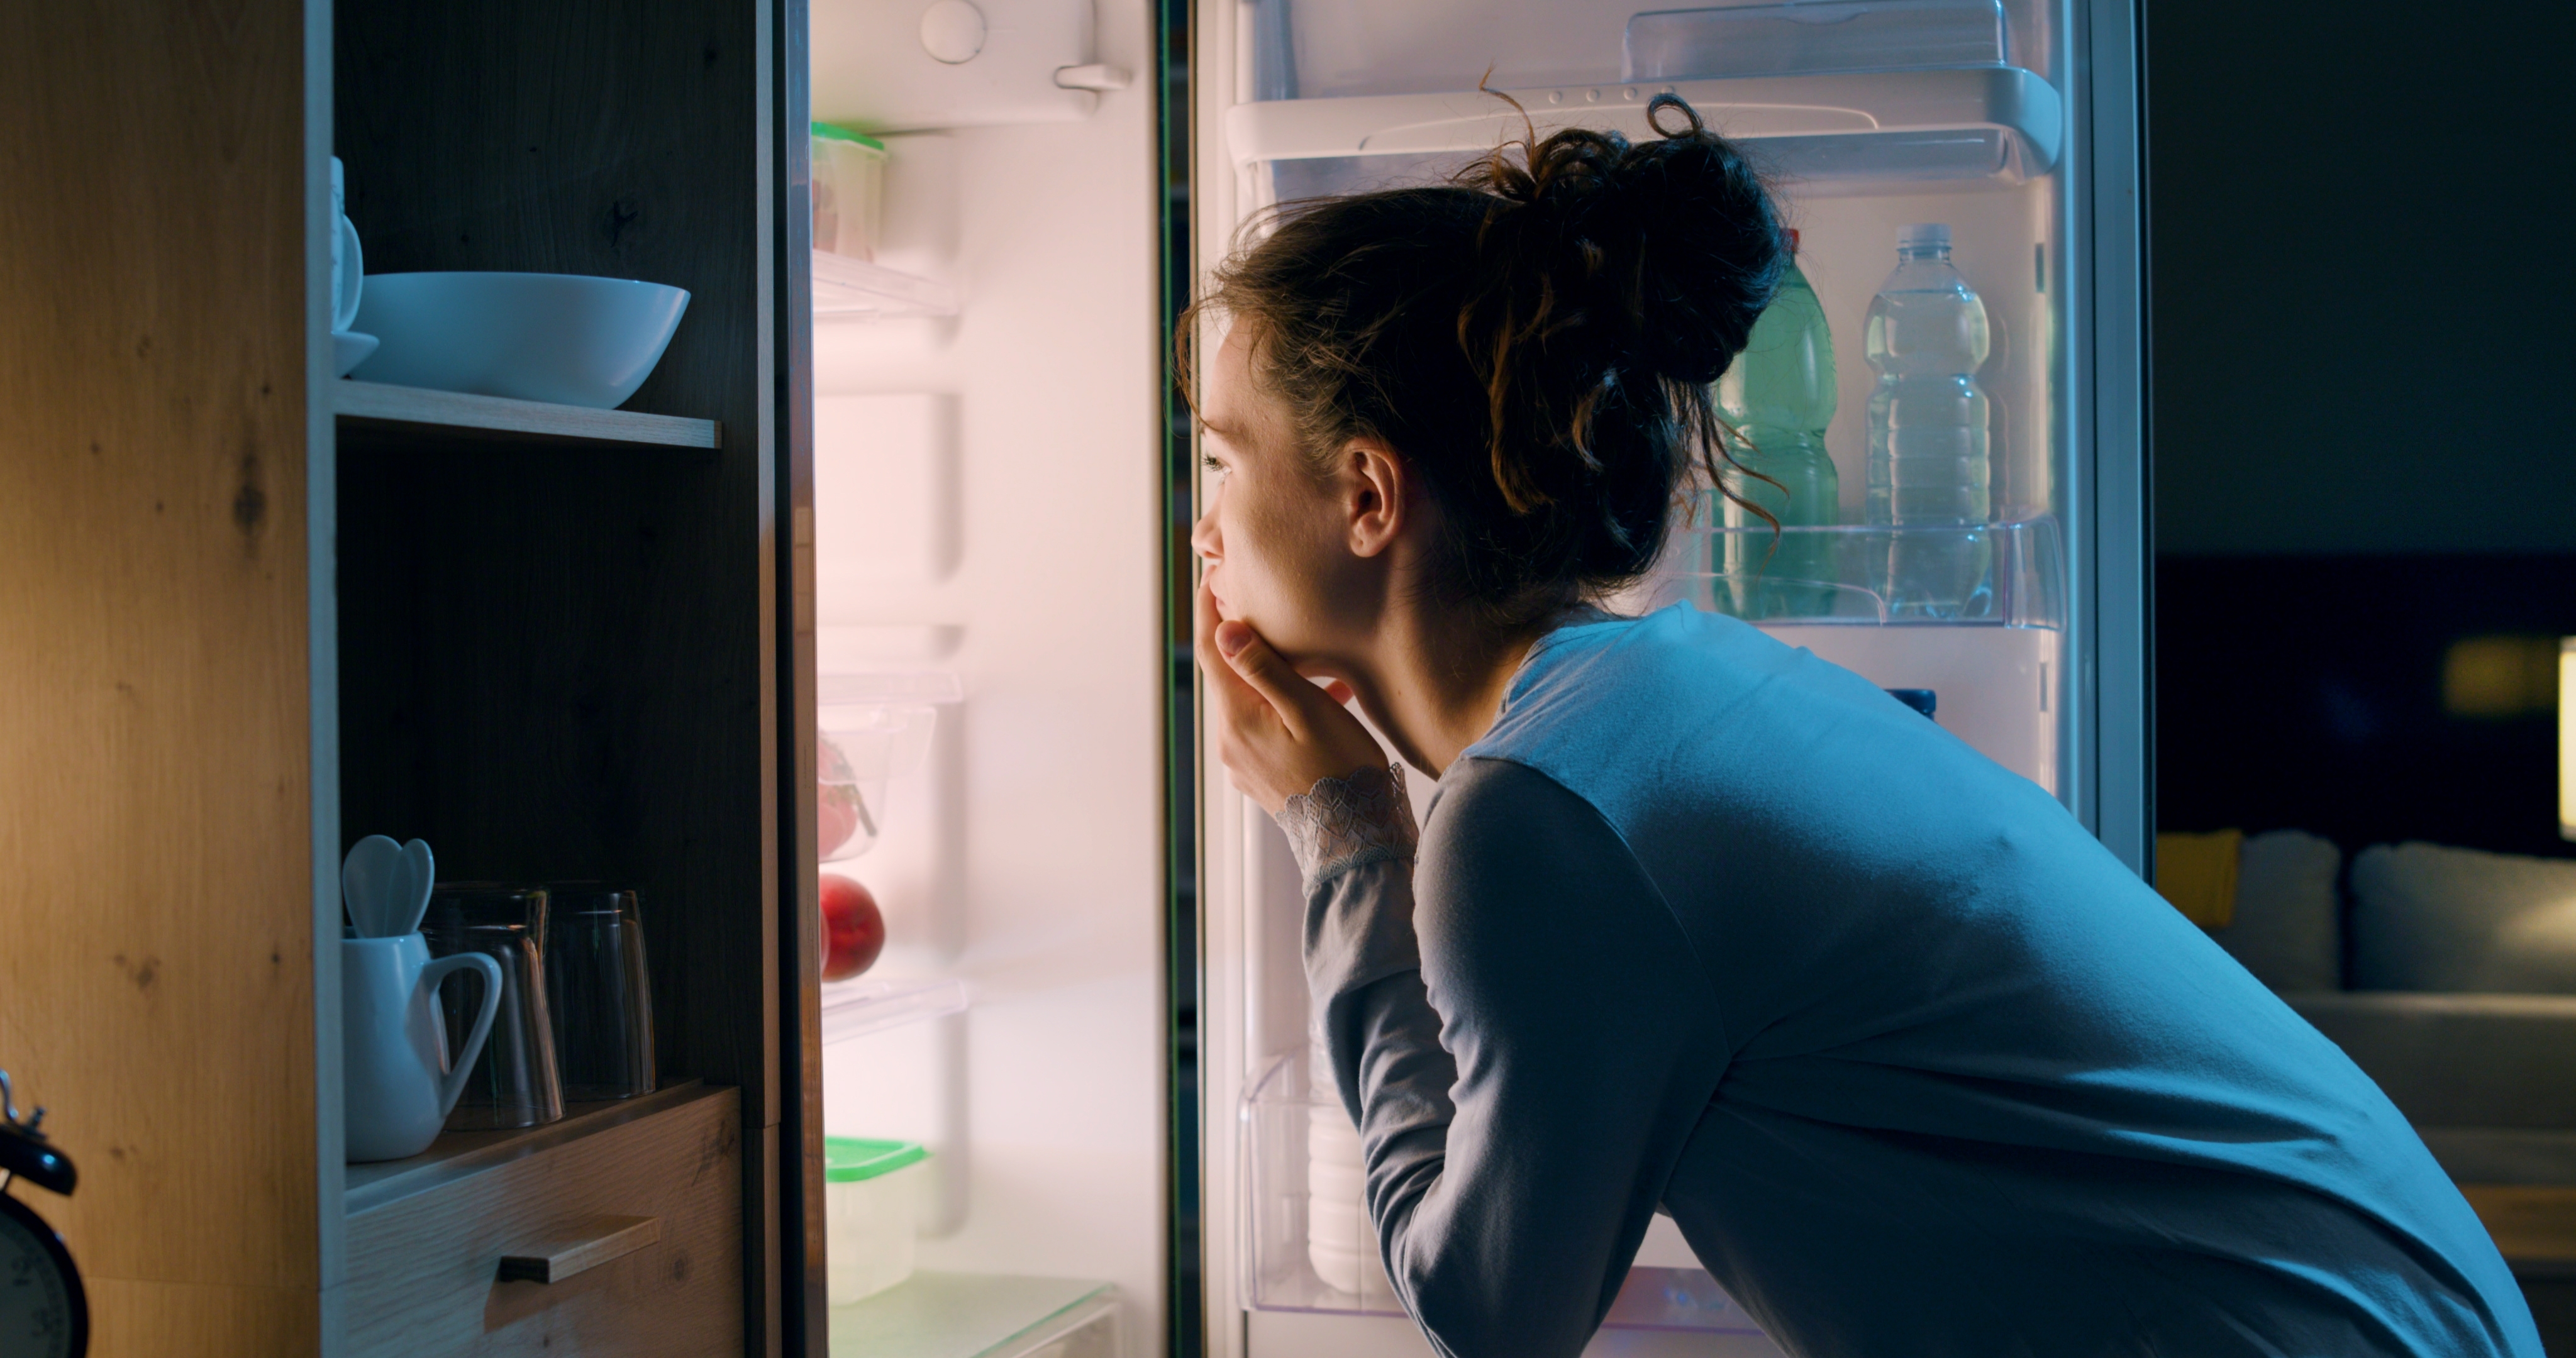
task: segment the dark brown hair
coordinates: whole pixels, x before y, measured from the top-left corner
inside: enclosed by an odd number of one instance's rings
[[[1357,437],[1381,439],[1422,474],[1448,529],[1444,590],[1505,626],[1523,626],[1635,580],[1653,564],[1693,465],[1721,488],[1720,462],[1733,464],[1710,388],[1744,346],[1788,261],[1787,233],[1753,164],[1676,96],[1656,96],[1646,113],[1658,136],[1632,145],[1619,134],[1576,129],[1507,144],[1445,184],[1289,203],[1255,224],[1268,233],[1224,262],[1198,304],[1249,328],[1256,382],[1286,404],[1304,449],[1321,463]],[[1665,134],[1666,113],[1678,112],[1688,125]]]

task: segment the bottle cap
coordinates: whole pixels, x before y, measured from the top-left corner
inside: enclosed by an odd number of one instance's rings
[[[1946,250],[1952,245],[1950,227],[1944,223],[1917,223],[1899,227],[1898,244],[1900,249],[1917,250],[1937,249]]]

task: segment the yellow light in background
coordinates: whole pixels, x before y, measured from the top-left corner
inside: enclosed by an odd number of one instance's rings
[[[2444,654],[2441,680],[2444,711],[2454,718],[2503,719],[2546,713],[2556,706],[2553,669],[2560,640],[2547,636],[2492,634],[2464,638],[2453,643]]]
[[[2558,694],[2559,770],[2559,816],[2563,838],[2576,840],[2576,637],[2561,639]]]

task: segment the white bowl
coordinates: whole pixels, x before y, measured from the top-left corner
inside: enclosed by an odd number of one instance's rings
[[[379,347],[379,340],[373,335],[351,331],[337,331],[330,336],[333,344],[334,377],[345,377]]]
[[[579,275],[488,272],[425,272],[367,275],[354,329],[378,336],[381,346],[350,375],[361,380],[605,409],[620,406],[641,385],[659,361],[690,299],[686,290],[659,284]]]

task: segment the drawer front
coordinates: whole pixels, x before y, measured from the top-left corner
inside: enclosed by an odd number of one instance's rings
[[[616,1355],[620,1358],[740,1354],[743,1340],[739,1092],[727,1089],[352,1215],[348,1225],[347,1353],[370,1356],[463,1355]],[[548,1256],[585,1266],[552,1282],[499,1280],[505,1256],[523,1273],[542,1273],[525,1262]],[[599,1237],[595,1250],[565,1247],[588,1236]]]

